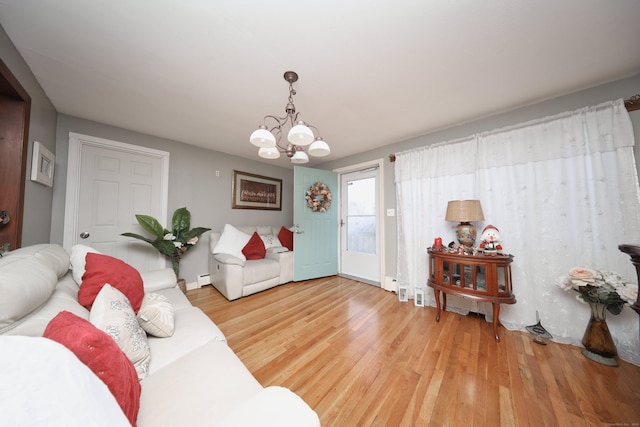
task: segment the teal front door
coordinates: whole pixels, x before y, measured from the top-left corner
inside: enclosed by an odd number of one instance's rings
[[[337,174],[330,171],[296,166],[294,170],[294,225],[298,227],[294,235],[294,281],[300,281],[320,277],[336,275],[338,270],[338,193]],[[330,194],[331,204],[326,210],[328,198],[327,190]],[[315,211],[308,205],[315,203]],[[317,194],[309,194],[311,202],[306,197],[308,192]]]

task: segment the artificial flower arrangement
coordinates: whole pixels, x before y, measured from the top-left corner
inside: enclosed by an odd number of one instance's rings
[[[605,305],[608,311],[615,315],[619,314],[622,310],[625,304],[633,304],[636,300],[638,293],[638,286],[630,283],[615,273],[584,268],[575,267],[570,269],[567,276],[563,276],[558,279],[557,283],[559,287],[566,291],[573,290],[578,292],[577,299],[582,302],[589,303],[597,303]]]
[[[198,227],[190,229],[191,213],[184,207],[176,210],[173,215],[172,220],[172,231],[166,229],[152,216],[136,214],[135,218],[143,229],[154,236],[155,238],[151,239],[135,233],[122,233],[123,236],[132,237],[146,242],[150,244],[160,252],[171,260],[173,269],[177,277],[179,277],[179,264],[182,257],[185,253],[197,243],[201,234],[210,230],[210,228]]]

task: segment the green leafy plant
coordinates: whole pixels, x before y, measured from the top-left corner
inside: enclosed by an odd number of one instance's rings
[[[198,241],[201,234],[210,230],[210,228],[198,227],[190,229],[191,214],[185,206],[176,210],[173,215],[172,220],[172,230],[165,229],[156,219],[150,216],[137,214],[135,216],[137,221],[144,230],[154,236],[154,238],[150,238],[134,233],[127,232],[122,234],[123,236],[132,237],[149,243],[172,262],[173,269],[177,277],[179,277],[179,264],[181,259],[189,249],[191,249]]]

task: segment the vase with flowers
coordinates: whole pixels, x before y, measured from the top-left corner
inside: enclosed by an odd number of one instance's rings
[[[576,267],[569,270],[568,275],[560,277],[557,284],[566,291],[574,291],[578,293],[577,298],[581,302],[589,304],[591,311],[591,316],[581,344],[585,346],[583,353],[586,357],[603,364],[613,366],[619,365],[614,358],[617,354],[616,348],[606,322],[606,312],[616,315],[620,314],[625,304],[632,304],[636,299],[639,287],[626,281],[616,273]]]
[[[154,237],[150,238],[134,233],[122,233],[123,236],[132,237],[146,242],[150,244],[171,261],[173,269],[177,277],[179,277],[179,263],[188,250],[194,247],[203,233],[210,230],[210,228],[198,227],[190,228],[191,213],[184,207],[176,210],[173,215],[172,220],[172,230],[166,229],[153,217],[147,215],[135,214],[136,219],[142,228]]]

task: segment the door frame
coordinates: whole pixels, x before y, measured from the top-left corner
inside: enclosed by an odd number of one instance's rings
[[[162,194],[161,208],[162,212],[158,219],[162,225],[167,223],[168,190],[169,174],[169,156],[168,152],[102,138],[77,133],[69,131],[69,143],[67,173],[63,238],[63,247],[69,249],[77,243],[78,229],[78,214],[82,147],[87,146],[94,146],[99,148],[155,157],[160,157],[163,161],[161,178]]]
[[[4,225],[0,224],[0,246],[5,243],[10,243],[10,251],[19,248],[22,244],[24,204],[30,120],[31,106],[31,97],[5,63],[0,58],[0,108],[2,112],[0,116],[0,137],[3,141],[0,150],[2,157],[0,164],[2,171],[0,176],[3,186],[2,194],[0,196],[0,210],[9,211],[10,221]]]
[[[378,228],[377,232],[379,236],[379,261],[380,287],[384,288],[384,281],[386,270],[385,236],[384,195],[384,159],[380,158],[374,160],[348,166],[332,170],[338,174],[339,190],[341,192],[342,175],[377,166],[379,172],[378,199]],[[342,193],[338,197],[339,215],[340,219],[344,217],[342,202]],[[342,257],[338,256],[338,274],[342,275]],[[341,240],[343,239],[338,238],[338,253],[341,254]]]

